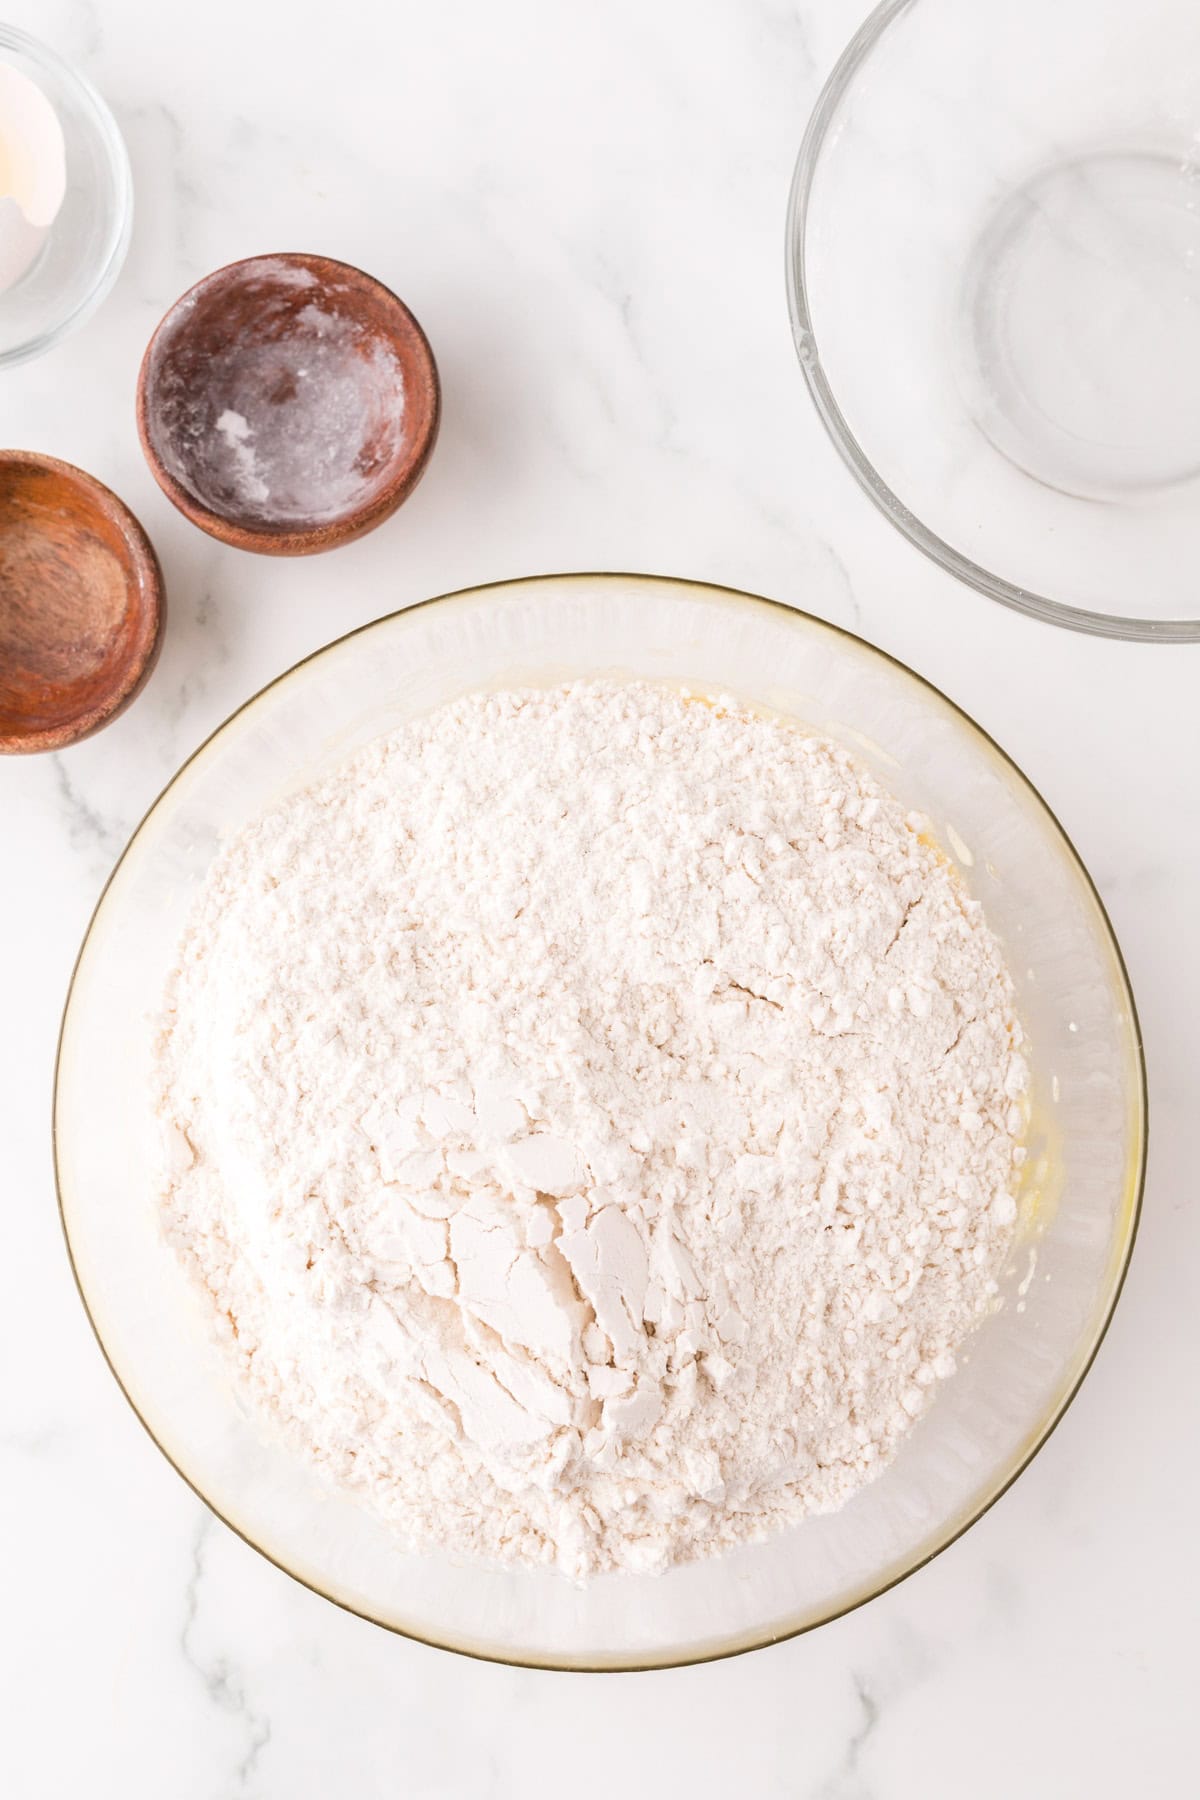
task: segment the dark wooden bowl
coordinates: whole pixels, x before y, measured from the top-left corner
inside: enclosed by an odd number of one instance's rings
[[[138,381],[138,428],[145,456],[162,489],[187,518],[210,534],[240,549],[275,555],[299,555],[328,550],[368,533],[395,512],[419,480],[435,442],[440,414],[440,386],[432,352],[416,319],[390,289],[351,265],[314,255],[282,254],[252,258],[220,268],[193,287],[166,314],[147,347]]]
[[[0,753],[55,750],[90,735],[115,718],[137,694],[151,672],[160,647],[165,610],[163,579],[155,551],[137,519],[112,492],[83,471],[51,457],[12,450],[0,451]]]

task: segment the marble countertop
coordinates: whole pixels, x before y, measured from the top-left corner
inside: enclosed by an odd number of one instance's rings
[[[114,487],[139,513],[159,548],[171,593],[168,639],[152,684],[116,726],[65,754],[0,762],[4,1245],[0,1254],[0,1697],[0,1788],[20,1800],[87,1794],[97,1800],[298,1800],[336,1794],[482,1800],[686,1794],[690,1800],[940,1800],[1179,1794],[1189,1786],[1197,1555],[1200,1210],[1191,1204],[1200,1152],[1197,772],[1200,732],[1195,653],[1080,638],[1005,612],[932,569],[873,511],[826,442],[795,365],[784,301],[782,227],[790,169],[809,106],[865,0],[617,0],[596,9],[552,0],[446,0],[441,6],[222,0],[176,12],[126,0],[10,0],[6,14],[80,64],[111,102],[130,143],[139,208],[128,266],[103,311],[51,356],[3,377],[4,441],[77,461]],[[688,574],[808,603],[909,662],[976,715],[1043,789],[1092,869],[1126,951],[1147,1037],[1154,1131],[1143,1232],[1116,1321],[1079,1399],[1032,1469],[965,1539],[881,1601],[809,1637],[725,1664],[649,1676],[573,1678],[475,1664],[390,1637],[300,1589],[216,1523],[148,1441],[103,1365],[71,1283],[53,1197],[48,1106],[55,1040],[70,965],[100,885],[132,827],[181,759],[243,698],[305,653],[360,622],[425,595],[504,576],[578,567]],[[132,397],[140,351],[163,309],[197,276],[230,259],[278,247],[320,250],[367,267],[405,296],[430,334],[444,376],[444,432],[425,482],[394,522],[336,556],[281,564],[224,549],[186,525],[154,487],[137,447]]]

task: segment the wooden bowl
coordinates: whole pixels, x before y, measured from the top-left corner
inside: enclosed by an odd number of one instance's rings
[[[314,255],[278,254],[233,263],[203,278],[168,311],[147,347],[138,380],[138,430],[149,465],[164,492],[187,518],[210,534],[240,549],[275,555],[299,555],[328,550],[366,534],[395,512],[419,480],[437,436],[441,391],[432,352],[416,319],[390,289],[351,265]]]
[[[166,607],[162,575],[154,549],[137,519],[115,495],[87,473],[54,458],[13,450],[0,451],[0,753],[54,750],[88,736],[115,718],[133,699],[150,675],[159,650]]]

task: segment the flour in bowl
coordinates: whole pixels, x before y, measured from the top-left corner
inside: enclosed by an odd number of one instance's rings
[[[979,907],[920,827],[844,750],[788,724],[643,684],[582,683],[552,691],[475,694],[400,729],[241,832],[214,864],[170,982],[158,1061],[167,1152],[163,1205],[170,1235],[198,1277],[252,1401],[333,1483],[362,1497],[408,1542],[501,1561],[556,1565],[572,1576],[654,1568],[722,1550],[840,1505],[884,1467],[993,1300],[1014,1230],[1027,1075],[1009,975]]]

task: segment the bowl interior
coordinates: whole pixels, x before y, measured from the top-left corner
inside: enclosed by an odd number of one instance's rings
[[[109,108],[86,80],[48,48],[14,27],[0,24],[0,59],[33,81],[53,107],[63,132],[66,172],[66,195],[36,259],[11,289],[0,295],[0,367],[16,364],[40,354],[89,316],[110,290],[121,269],[128,246],[132,221],[132,183],[126,148]]]
[[[947,0],[883,0],[847,48],[820,98],[799,156],[789,221],[789,283],[794,327],[806,377],[834,441],[876,504],[926,553],[989,596],[1056,622],[1107,635],[1182,640],[1200,636],[1200,615],[1191,571],[1200,552],[1200,421],[1191,400],[1200,376],[1200,214],[1196,206],[1200,117],[1200,10],[1188,0],[1062,0],[1051,8],[1026,0],[982,10]]]
[[[691,584],[639,577],[579,576],[510,583],[445,598],[382,620],[316,654],[249,703],[183,769],[140,828],[101,901],[79,961],[64,1023],[54,1115],[61,1203],[77,1276],[102,1344],[134,1407],[174,1464],[230,1524],[292,1574],[369,1619],[480,1656],[557,1666],[634,1668],[742,1650],[820,1622],[880,1591],[944,1545],[993,1499],[1044,1439],[1084,1372],[1113,1307],[1132,1239],[1142,1171],[1143,1085],[1136,1023],[1118,952],[1090,882],[1045,806],[999,750],[936,691],[861,641],[785,607]],[[327,1491],[289,1451],[263,1438],[230,1385],[188,1281],[160,1237],[153,1193],[157,1138],[148,1078],[154,1015],[185,919],[217,847],[272,801],[314,779],[374,736],[469,689],[603,674],[683,683],[781,710],[847,742],[891,790],[927,813],[1006,946],[1032,1042],[1034,1093],[1027,1232],[1005,1276],[1006,1305],[974,1338],[967,1358],[886,1473],[844,1509],[740,1552],[658,1576],[606,1576],[579,1590],[554,1573],[485,1569],[434,1555],[403,1555],[368,1513]]]
[[[144,534],[120,501],[92,478],[56,460],[10,453],[0,457],[0,733],[5,748],[40,748],[75,739],[109,718],[134,692],[149,670],[158,641],[161,596],[157,564]]]
[[[165,316],[146,354],[140,412],[146,448],[169,493],[201,522],[223,522],[248,538],[283,539],[317,533],[344,535],[341,528],[384,517],[416,481],[436,423],[437,387],[430,350],[413,317],[389,289],[352,267],[317,256],[283,255],[254,258],[217,271],[198,284]]]

